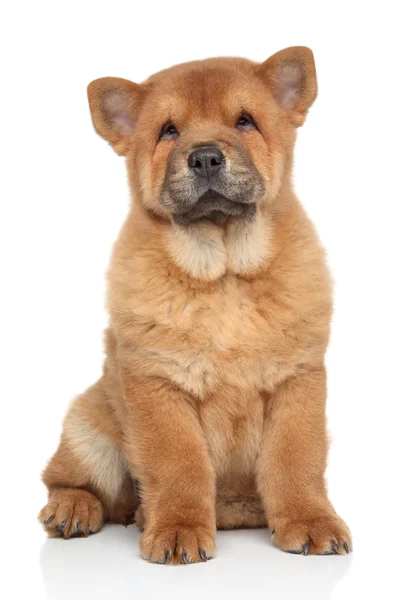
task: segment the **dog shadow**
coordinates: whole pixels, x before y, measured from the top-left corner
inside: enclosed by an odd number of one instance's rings
[[[218,557],[206,563],[176,567],[149,564],[141,559],[138,546],[140,533],[135,526],[125,528],[108,524],[100,533],[85,539],[49,539],[44,542],[40,556],[41,569],[48,600],[84,599],[117,600],[128,598],[175,598],[190,594],[191,600],[210,597],[231,598],[240,597],[285,599],[329,600],[336,585],[351,568],[352,556],[296,556],[284,553],[275,548],[265,530],[222,531],[217,533]]]

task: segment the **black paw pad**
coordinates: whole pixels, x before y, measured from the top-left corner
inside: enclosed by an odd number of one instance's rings
[[[58,533],[62,536],[64,535],[64,533],[65,525],[67,524],[67,520],[65,520],[58,524],[57,524],[55,528]]]
[[[74,536],[78,536],[82,534],[83,532],[82,530],[80,521],[77,521],[75,526],[75,530],[74,530],[72,535]]]
[[[339,547],[337,542],[335,541],[337,540],[331,540],[331,546],[333,553],[338,554],[339,552]]]
[[[306,543],[302,546],[302,552],[304,555],[308,555],[309,551],[309,544],[308,542]]]
[[[185,548],[183,548],[181,552],[181,560],[183,564],[188,564],[191,562],[188,556],[187,552]]]
[[[207,557],[206,552],[203,548],[199,548],[198,550],[200,558],[203,562],[205,562],[207,561]]]
[[[169,549],[166,548],[164,551],[164,555],[161,559],[157,561],[157,564],[167,564],[170,562],[170,558],[171,554]]]

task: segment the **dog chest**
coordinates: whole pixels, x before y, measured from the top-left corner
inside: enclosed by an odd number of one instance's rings
[[[203,399],[221,384],[244,390],[269,390],[288,373],[291,367],[285,364],[275,351],[279,332],[273,329],[244,285],[227,281],[220,285],[213,294],[189,293],[166,293],[157,299],[157,305],[150,302],[143,303],[140,317],[146,319],[146,326],[150,323],[137,351],[143,359],[143,364],[153,373],[168,378],[199,399]]]

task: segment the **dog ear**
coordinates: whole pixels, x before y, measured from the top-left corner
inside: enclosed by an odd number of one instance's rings
[[[106,140],[119,155],[126,155],[129,147],[129,142],[134,130],[134,126],[144,95],[144,90],[142,86],[121,78],[106,77],[92,81],[87,89],[89,103],[93,124],[96,132]]]
[[[287,48],[278,52],[257,67],[259,73],[267,83],[276,100],[283,109],[287,111],[294,125],[299,126],[303,124],[308,110],[317,96],[317,83],[315,66],[313,54],[309,48],[300,46]]]

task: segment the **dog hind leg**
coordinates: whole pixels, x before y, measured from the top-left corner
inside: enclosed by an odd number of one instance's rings
[[[119,445],[121,434],[116,418],[105,392],[105,381],[102,379],[73,402],[64,422],[62,437],[58,448],[45,470],[42,478],[49,491],[48,502],[39,514],[39,518],[50,537],[62,537],[67,538],[79,535],[86,535],[97,532],[105,521],[113,521],[127,525],[133,521],[133,515],[139,503],[133,482],[123,453]]]

